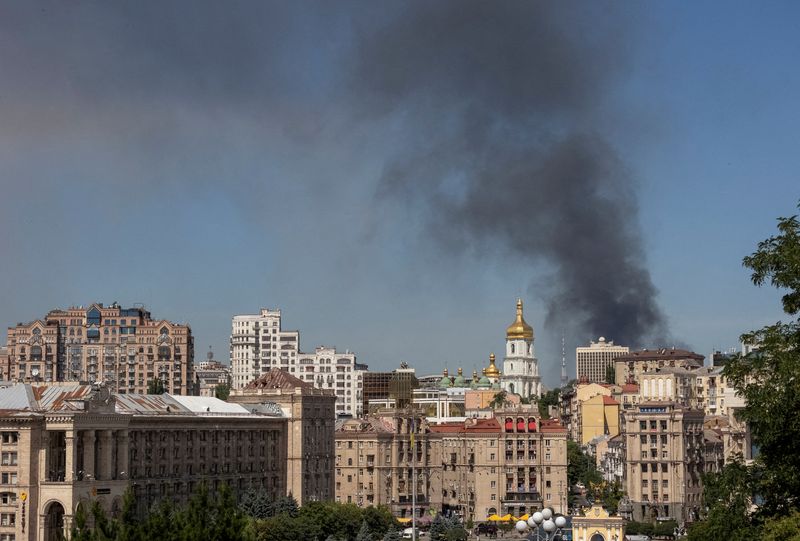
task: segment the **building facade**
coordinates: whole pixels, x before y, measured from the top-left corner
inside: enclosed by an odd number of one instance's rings
[[[232,391],[228,401],[248,407],[277,404],[287,422],[287,492],[301,504],[311,501],[325,501],[334,499],[334,445],[336,397],[332,390],[319,389],[279,369],[273,369],[241,389]]]
[[[552,507],[558,512],[566,512],[568,506],[566,467],[566,431],[558,422],[541,420],[535,408],[520,407],[496,412],[492,417],[451,423],[429,424],[420,410],[388,411],[367,418],[339,421],[336,433],[336,495],[338,501],[355,503],[362,506],[385,504],[399,517],[410,517],[412,513],[412,495],[416,483],[417,518],[421,518],[432,511],[480,521],[495,513],[520,515],[544,507]]]
[[[502,375],[500,379],[501,387],[508,392],[518,394],[524,398],[541,396],[542,392],[538,363],[534,351],[534,330],[523,318],[523,303],[519,298],[516,307],[516,319],[506,330],[506,349],[503,364]],[[492,377],[492,375],[487,372],[487,376]]]
[[[661,368],[679,368],[694,370],[703,366],[704,356],[690,351],[672,348],[664,348],[656,350],[642,350],[619,356],[614,359],[616,384],[621,385],[628,383],[639,383],[640,376],[646,372],[651,372]]]
[[[702,487],[701,477],[705,469],[703,414],[702,410],[690,409],[673,402],[643,402],[622,414],[625,443],[625,491],[632,507],[632,520],[673,519],[681,523],[696,520],[701,505]]]
[[[199,363],[195,370],[196,386],[199,396],[215,397],[218,386],[223,385],[230,385],[230,368],[216,361],[213,356],[213,352],[209,349],[206,360]]]
[[[0,390],[0,455],[0,513],[5,517],[0,523],[0,536],[7,540],[49,541],[67,534],[78,505],[89,506],[94,499],[114,517],[121,509],[123,493],[130,487],[134,493],[139,511],[144,512],[161,499],[168,498],[178,503],[184,503],[202,481],[214,492],[224,483],[240,493],[250,487],[258,487],[273,499],[287,493],[287,463],[291,461],[293,449],[287,442],[287,420],[278,406],[266,403],[245,407],[211,398],[170,395],[115,394],[102,385],[56,384],[45,386],[20,384]]]
[[[613,341],[607,341],[604,337],[600,337],[597,342],[591,341],[589,346],[576,347],[576,378],[580,381],[585,379],[590,382],[601,383],[606,383],[606,373],[609,368],[614,369],[615,365],[614,361],[618,357],[629,353],[629,348],[626,346],[615,345]]]
[[[142,307],[124,308],[115,303],[108,307],[96,302],[87,308],[79,307],[52,310],[42,319],[8,328],[7,348],[8,354],[4,377],[7,381],[24,382],[77,382],[102,383],[119,393],[146,393],[150,380],[160,379],[168,393],[186,395],[195,394],[194,375],[194,342],[191,329],[188,325],[153,319],[150,313]]]
[[[233,316],[230,340],[232,388],[241,389],[257,378],[273,369],[283,370],[319,388],[333,390],[337,398],[336,414],[358,416],[363,413],[363,375],[368,366],[357,363],[355,354],[348,351],[341,353],[332,348],[323,346],[315,348],[313,353],[301,353],[299,332],[281,330],[281,310],[261,309],[259,314]]]

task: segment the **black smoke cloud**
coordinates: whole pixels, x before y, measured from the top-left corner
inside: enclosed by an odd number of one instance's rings
[[[428,206],[428,232],[448,249],[477,251],[500,247],[508,260],[533,267],[544,265],[550,270],[546,280],[532,277],[532,287],[548,304],[547,326],[612,337],[622,343],[636,345],[665,338],[667,324],[656,300],[657,293],[646,266],[639,226],[634,179],[605,135],[609,118],[615,115],[608,95],[619,88],[630,62],[628,24],[619,25],[626,17],[603,4],[583,5],[578,12],[573,4],[538,2],[476,2],[425,2],[408,5],[382,27],[362,35],[352,84],[359,92],[358,104],[374,113],[395,115],[404,126],[405,136],[387,162],[378,193],[383,202],[405,201]]]

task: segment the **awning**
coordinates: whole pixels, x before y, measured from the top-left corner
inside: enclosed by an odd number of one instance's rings
[[[401,523],[403,524],[410,523],[412,520],[412,518],[408,517],[410,518],[397,518],[396,520]]]

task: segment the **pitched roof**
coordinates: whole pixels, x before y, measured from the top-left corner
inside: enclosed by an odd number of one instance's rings
[[[619,402],[612,398],[608,396],[603,396],[603,404],[606,405],[619,405]]]
[[[458,433],[462,432],[473,433],[499,433],[501,428],[499,422],[494,418],[486,419],[469,419],[464,422],[460,422],[442,423],[430,426],[431,433]]]
[[[702,363],[704,356],[688,350],[671,348],[660,348],[662,349],[651,350],[643,349],[645,350],[636,351],[616,357],[614,362],[644,361],[649,360],[690,359]]]
[[[288,390],[296,388],[314,388],[311,383],[305,382],[283,370],[273,368],[268,372],[246,385],[245,389],[284,389]]]
[[[639,385],[637,384],[631,383],[627,383],[622,386],[622,393],[633,393],[638,394],[639,390]]]

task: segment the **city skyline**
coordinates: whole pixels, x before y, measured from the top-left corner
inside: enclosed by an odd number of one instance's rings
[[[484,367],[489,353],[501,354],[517,297],[524,299],[544,382],[551,387],[558,382],[563,331],[571,376],[575,349],[603,336],[629,348],[684,346],[701,354],[738,345],[738,334],[781,319],[776,292],[753,287],[740,260],[774,230],[775,216],[796,213],[798,157],[795,138],[800,77],[792,65],[800,44],[792,25],[800,8],[794,4],[746,5],[721,10],[712,3],[683,6],[621,4],[600,14],[566,7],[541,14],[554,28],[542,41],[505,42],[485,48],[490,69],[442,71],[440,64],[395,64],[401,76],[412,73],[422,95],[444,94],[445,112],[426,111],[414,94],[370,60],[386,52],[357,46],[358,41],[407,49],[415,41],[409,20],[434,25],[453,5],[431,13],[409,2],[411,14],[377,7],[263,4],[252,13],[199,3],[183,10],[177,3],[167,7],[36,5],[7,6],[0,20],[0,68],[5,72],[0,129],[0,248],[4,255],[0,323],[6,327],[40,318],[51,309],[98,302],[141,303],[168,320],[191,324],[199,357],[211,344],[218,360],[227,361],[231,316],[270,307],[283,309],[286,328],[300,330],[304,351],[323,345],[354,351],[373,370],[389,370],[404,362],[431,370]],[[554,285],[570,252],[603,247],[555,241],[583,215],[595,209],[582,192],[555,204],[559,191],[524,193],[514,205],[492,202],[492,190],[469,192],[474,185],[510,192],[514,176],[463,184],[451,165],[435,188],[411,182],[387,195],[387,180],[397,165],[424,164],[423,178],[431,174],[427,142],[441,154],[464,156],[435,137],[454,133],[426,126],[460,120],[453,103],[506,118],[540,119],[549,129],[531,128],[541,138],[591,131],[599,134],[613,157],[612,171],[626,178],[601,185],[612,209],[632,207],[633,259],[656,291],[645,308],[664,314],[667,333],[631,343],[600,326],[589,332],[577,316],[565,322],[547,321],[557,302],[573,302]],[[582,59],[561,85],[575,92],[564,97],[550,91],[533,97],[543,111],[502,111],[519,105],[520,89],[505,73],[521,64],[504,53],[520,50],[539,60]],[[571,31],[596,23],[603,34],[601,53],[594,53]],[[446,23],[444,49],[449,61],[461,59],[457,30]],[[604,276],[570,282],[584,287],[580,302],[613,278],[604,266]],[[614,232],[620,216],[612,214],[596,221]],[[490,142],[497,166],[514,162]],[[471,29],[480,14],[470,7],[461,20]],[[506,235],[513,226],[538,224],[542,227]],[[554,47],[542,54],[524,48],[543,43]],[[578,307],[555,306],[555,313],[579,314]],[[467,170],[495,171],[483,163],[469,163]],[[513,19],[505,8],[497,16],[505,22]],[[491,216],[472,219],[484,207]],[[502,213],[515,208],[524,219]],[[454,140],[468,140],[466,128]],[[365,64],[379,73],[363,74]]]

